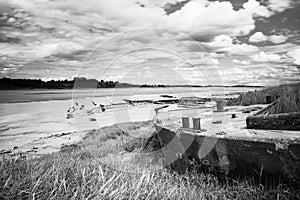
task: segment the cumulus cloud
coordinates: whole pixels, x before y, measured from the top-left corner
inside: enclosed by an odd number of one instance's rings
[[[142,27],[150,27],[157,26],[175,30],[189,34],[196,40],[209,40],[218,35],[223,34],[231,36],[246,35],[255,28],[255,18],[259,16],[262,17],[268,17],[273,14],[266,7],[261,5],[257,0],[250,0],[243,4],[242,10],[234,10],[231,2],[212,2],[207,0],[195,1],[189,1],[179,10],[169,15],[168,16],[162,6],[168,3],[174,3],[183,1],[181,0],[165,0],[161,2],[157,1],[143,0],[112,0],[108,1],[104,0],[88,0],[84,2],[77,0],[54,1],[34,0],[11,0],[13,4],[21,7],[37,17],[36,21],[50,28],[56,26],[62,27],[68,25],[61,23],[61,19],[65,19],[80,28],[87,28],[87,24],[92,24],[96,26],[109,25],[116,27],[120,30],[130,30]],[[221,13],[223,17],[216,17]],[[57,19],[54,24],[53,19]]]
[[[286,42],[288,38],[287,36],[281,35],[275,35],[267,36],[265,35],[261,32],[255,32],[254,34],[249,37],[249,42],[256,43],[260,42],[269,41],[276,44],[280,44]]]
[[[192,1],[178,0],[89,0],[84,2],[80,0],[51,1],[47,0],[1,0],[8,4],[22,9],[28,13],[26,27],[21,29],[10,27],[13,31],[6,29],[4,34],[20,38],[21,42],[17,44],[0,44],[0,55],[7,57],[7,63],[17,63],[18,59],[29,64],[22,68],[22,73],[30,76],[35,70],[36,74],[49,69],[49,77],[62,76],[72,72],[71,68],[63,67],[54,73],[50,70],[55,65],[64,65],[75,66],[81,63],[80,58],[86,55],[82,52],[87,51],[109,38],[119,35],[124,35],[118,40],[114,40],[104,44],[99,49],[95,50],[85,66],[84,72],[87,76],[96,74],[99,69],[118,55],[124,52],[133,52],[131,56],[126,56],[118,61],[112,70],[112,75],[120,75],[129,66],[138,66],[150,57],[155,58],[163,55],[161,51],[150,54],[148,50],[143,56],[136,56],[133,51],[143,49],[160,48],[165,50],[183,55],[183,58],[203,69],[209,70],[213,66],[218,64],[223,68],[237,67],[239,65],[248,65],[240,67],[245,69],[246,76],[251,63],[245,58],[249,56],[256,62],[281,62],[279,55],[270,53],[283,53],[270,51],[262,47],[258,47],[252,44],[240,43],[237,36],[247,35],[255,29],[257,19],[269,17],[275,13],[280,12],[290,7],[291,3],[283,3],[283,0],[270,0],[268,5],[261,5],[260,0],[250,0],[245,3],[238,3],[240,9],[236,9],[236,1],[190,0]],[[277,44],[286,42],[287,38],[281,35],[266,36],[261,32],[250,37],[251,42],[268,41]],[[172,58],[169,65],[169,59],[153,59],[147,62],[167,65],[174,67],[182,68],[182,63]],[[169,31],[161,31],[155,30],[153,34],[147,31],[137,33],[136,29],[145,29],[145,27],[159,27]],[[178,2],[185,2],[172,12],[166,13],[165,4],[178,4]],[[32,60],[54,64],[45,68],[41,63],[32,66]],[[200,52],[212,55],[205,59],[198,55]],[[169,75],[158,68],[158,74]],[[199,41],[203,42],[205,49],[201,47]],[[180,35],[184,35],[186,39],[180,39]],[[295,52],[291,52],[290,57],[294,57]],[[253,80],[249,77],[245,76],[245,80]],[[299,63],[299,59],[295,59],[295,63]],[[206,73],[211,76],[210,70]],[[4,71],[9,71],[7,66]],[[170,54],[164,56],[169,58]],[[189,70],[187,77],[191,74]],[[196,81],[199,77],[194,77]],[[285,59],[282,55],[281,60]],[[37,70],[38,66],[42,69]],[[132,34],[128,33],[133,30]],[[260,65],[268,65],[264,63]]]
[[[208,46],[212,48],[221,48],[228,47],[233,45],[233,41],[232,37],[230,37],[226,35],[218,35],[220,36],[216,36],[211,42],[207,43]]]
[[[7,55],[7,56],[15,58],[16,61],[20,60],[27,61],[53,56],[65,56],[70,55],[77,52],[82,51],[85,49],[83,46],[78,43],[73,42],[71,41],[67,41],[59,39],[55,40],[47,40],[43,42],[38,42],[30,43],[26,46],[22,45],[14,46],[16,45],[0,45],[0,47],[5,47],[4,49],[0,48],[0,54]]]
[[[231,36],[246,35],[255,28],[255,22],[254,18],[257,16],[265,17],[269,17],[271,13],[266,7],[262,6],[258,2],[254,0],[250,0],[244,4],[242,9],[238,10],[239,11],[234,10],[232,4],[229,2],[211,2],[205,0],[201,1],[190,1],[180,10],[176,12],[171,14],[167,19],[167,24],[171,27],[175,27],[180,30],[184,32],[189,33],[194,39],[199,40],[207,40],[208,37],[211,38],[222,34]],[[222,13],[222,17],[216,17],[221,13]]]
[[[231,61],[235,64],[243,65],[247,65],[252,64],[250,62],[246,60],[242,60],[242,61],[238,59],[234,59]]]
[[[227,47],[222,48],[216,51],[219,52],[224,52],[234,55],[248,55],[258,51],[259,50],[258,47],[251,45],[249,45],[244,43],[242,44],[233,44]]]
[[[279,55],[275,54],[268,54],[263,51],[260,51],[259,53],[252,56],[250,57],[256,62],[279,62],[281,61],[281,57]]]
[[[266,41],[268,40],[268,37],[261,32],[258,32],[254,33],[254,34],[250,36],[249,41],[250,42],[254,42],[254,43]]]
[[[219,53],[227,53],[235,55],[246,55],[254,53],[258,51],[258,47],[244,43],[238,44],[235,43],[232,37],[225,35],[219,35],[214,38],[213,41],[205,43],[203,43],[205,47],[210,50],[215,51]]]
[[[217,65],[220,64],[219,60],[214,58],[211,59],[211,60],[213,64]]]
[[[156,26],[174,29],[180,31],[190,34],[195,40],[205,40],[210,39],[218,35],[223,34],[231,36],[246,35],[255,28],[255,17],[268,17],[273,14],[267,7],[263,6],[256,0],[250,0],[243,4],[242,8],[238,10],[234,10],[232,3],[223,1],[221,2],[217,1],[213,2],[207,0],[193,1],[189,1],[180,9],[168,16],[163,8],[167,3],[175,4],[184,0],[166,0],[162,1],[138,0],[112,0],[108,1],[104,0],[88,0],[84,2],[77,0],[51,1],[37,0],[12,0],[9,2],[24,9],[39,18],[39,22],[49,26],[54,25],[54,23],[49,22],[49,19],[60,21],[63,19],[70,21],[80,27],[88,26],[86,24],[93,24],[98,25],[105,24],[109,24],[116,27],[121,30],[127,30],[134,29],[138,27],[143,27]],[[223,17],[216,17],[221,13]],[[91,15],[87,18],[82,18],[87,15]],[[75,15],[77,20],[73,20]]]
[[[272,10],[273,11],[278,12],[282,12],[287,9],[291,7],[292,5],[292,1],[290,0],[269,0],[269,3],[268,8]]]
[[[79,51],[84,50],[84,47],[76,43],[69,41],[62,41],[64,42],[52,43],[44,44],[36,49],[34,51],[37,57],[44,57],[60,55],[68,55]]]
[[[287,55],[293,58],[294,59],[293,63],[296,65],[300,65],[300,48],[296,49],[287,53]]]
[[[288,37],[287,37],[283,35],[273,35],[269,37],[269,41],[274,42],[272,43],[278,44],[283,43],[287,41]]]

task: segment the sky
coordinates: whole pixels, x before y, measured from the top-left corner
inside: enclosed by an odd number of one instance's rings
[[[177,85],[182,84],[205,85],[260,85],[267,86],[300,81],[300,0],[222,0],[218,1],[212,0],[84,0],[0,0],[0,77],[21,78],[36,78],[44,80],[71,79],[77,76],[91,78],[139,84],[162,84]]]

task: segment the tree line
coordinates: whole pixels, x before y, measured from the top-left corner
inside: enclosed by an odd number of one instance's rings
[[[75,77],[74,79],[70,80],[56,80],[44,81],[40,79],[21,79],[1,78],[0,81],[0,89],[62,89],[85,88],[112,88],[119,87],[117,88],[139,87],[165,87],[162,85],[151,85],[143,84],[145,85],[140,85],[125,83],[121,83],[117,81],[105,81],[103,80],[99,81],[95,79],[88,79],[84,77]]]

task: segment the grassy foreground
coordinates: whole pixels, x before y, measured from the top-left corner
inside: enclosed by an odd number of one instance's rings
[[[239,99],[235,99],[228,102],[228,105],[245,105],[264,104],[266,101],[266,96],[271,96],[271,100],[274,101],[278,98],[280,98],[278,103],[270,112],[270,114],[286,113],[293,112],[300,112],[300,82],[295,84],[283,85],[271,87],[260,90],[244,93],[240,93]]]
[[[0,199],[269,199],[299,199],[300,190],[283,185],[260,185],[254,184],[252,180],[248,180],[220,182],[217,178],[209,174],[195,173],[191,172],[183,175],[178,175],[163,169],[151,169],[150,166],[141,166],[140,163],[145,163],[148,158],[154,163],[153,166],[160,164],[159,152],[152,154],[139,154],[145,139],[140,136],[149,134],[154,130],[150,122],[138,123],[123,124],[121,127],[116,125],[95,131],[91,131],[80,144],[70,146],[61,150],[60,152],[34,159],[14,161],[8,160],[0,163]],[[125,157],[126,162],[123,162]]]

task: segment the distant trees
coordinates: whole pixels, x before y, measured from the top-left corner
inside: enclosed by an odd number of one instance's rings
[[[144,84],[139,87],[167,87],[164,85],[150,85]]]
[[[74,84],[73,85],[74,88],[94,88],[98,87],[98,80],[94,79],[88,79],[84,77],[75,77],[73,80]]]
[[[84,77],[77,77],[72,80],[58,80],[44,81],[40,79],[19,79],[1,78],[0,81],[0,89],[62,89],[83,88],[107,88],[122,87],[120,88],[127,87],[139,87],[139,85],[134,85],[126,83],[122,83],[111,81],[105,81],[103,80],[99,81],[95,79],[88,79]]]
[[[111,81],[105,81],[103,80],[99,81],[95,79],[88,79],[84,77],[76,77],[72,80],[56,80],[44,81],[40,79],[19,79],[1,78],[0,81],[0,89],[61,89],[84,88],[113,88],[117,87],[117,88],[140,87],[163,87],[163,85],[139,85],[126,83],[122,83]]]

